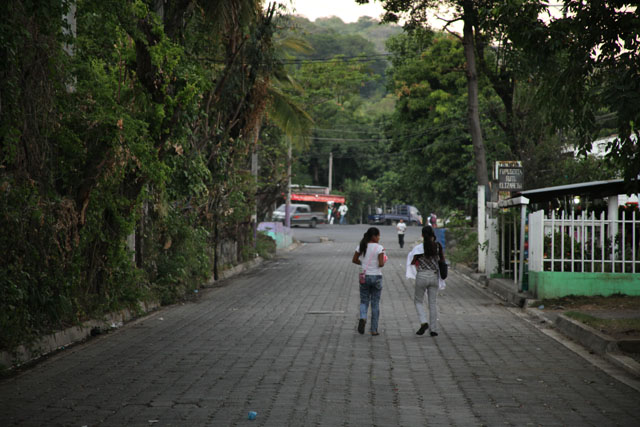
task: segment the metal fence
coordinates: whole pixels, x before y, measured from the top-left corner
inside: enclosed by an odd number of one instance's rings
[[[511,278],[517,282],[519,275],[520,240],[520,221],[518,213],[512,209],[507,211],[500,216],[498,221],[499,227],[500,244],[499,248],[499,268],[500,272],[503,276]]]
[[[569,215],[562,212],[558,217],[553,210],[547,218],[542,210],[529,214],[529,271],[585,272],[602,273],[608,272],[629,273],[640,272],[640,220],[635,211],[630,214],[623,211],[619,218],[607,219],[603,211],[598,219],[594,213],[588,214],[584,212],[578,215],[573,212]]]

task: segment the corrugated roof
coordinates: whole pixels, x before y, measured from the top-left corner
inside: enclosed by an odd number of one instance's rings
[[[622,194],[626,194],[627,188],[623,179],[614,179],[616,180],[595,181],[543,188],[522,191],[515,194],[514,197],[521,196],[527,197],[532,203],[548,201],[561,196],[589,196],[593,198],[599,198]]]

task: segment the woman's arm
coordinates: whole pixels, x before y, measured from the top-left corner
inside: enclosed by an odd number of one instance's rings
[[[359,265],[361,265],[361,262],[359,258],[360,255],[359,252],[355,251],[352,259],[352,263]]]
[[[378,256],[378,261],[379,267],[383,267],[385,263],[385,258],[384,260],[385,255],[384,252],[381,252]]]

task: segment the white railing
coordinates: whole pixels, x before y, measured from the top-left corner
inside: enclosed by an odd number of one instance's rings
[[[577,215],[573,213],[566,215],[563,211],[558,217],[553,210],[547,219],[542,210],[529,215],[529,271],[593,272],[595,273],[604,272],[635,273],[640,271],[640,220],[634,211],[630,215],[623,211],[619,219],[607,219],[603,211],[598,219],[594,213]]]

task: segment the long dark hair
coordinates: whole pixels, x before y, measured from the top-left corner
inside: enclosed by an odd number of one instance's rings
[[[436,237],[434,231],[432,227],[427,225],[422,228],[422,236],[424,240],[424,252],[425,256],[430,257],[434,256],[439,255],[438,250],[438,246],[436,241]]]
[[[381,235],[380,234],[380,230],[375,227],[371,227],[365,232],[363,237],[361,241],[360,240],[359,248],[360,256],[364,256],[366,252],[368,243],[370,243],[372,237]]]

